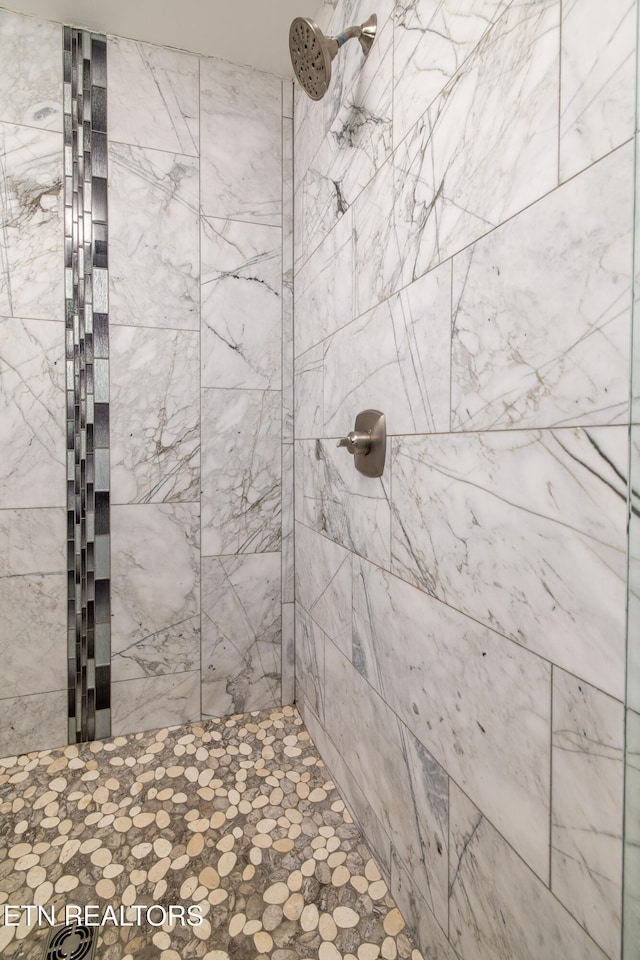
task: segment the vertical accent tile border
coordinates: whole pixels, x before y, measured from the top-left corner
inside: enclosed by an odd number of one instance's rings
[[[64,87],[65,304],[66,350],[68,626],[68,719],[70,744],[105,737],[110,735],[110,558],[108,293],[107,206],[106,37],[65,26],[63,55]]]

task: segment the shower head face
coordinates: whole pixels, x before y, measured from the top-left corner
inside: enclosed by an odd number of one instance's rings
[[[299,82],[308,96],[314,100],[320,100],[326,92],[329,86],[331,75],[331,56],[327,39],[315,22],[309,19],[300,17],[293,20],[290,28],[289,43],[291,59],[294,71]]]

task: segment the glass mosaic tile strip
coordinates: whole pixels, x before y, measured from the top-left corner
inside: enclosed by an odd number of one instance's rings
[[[68,702],[69,742],[80,742],[110,735],[110,573],[108,265],[106,37],[65,26],[63,52],[64,112],[66,358],[68,562]]]

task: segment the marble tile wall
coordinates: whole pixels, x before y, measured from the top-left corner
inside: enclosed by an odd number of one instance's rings
[[[62,33],[61,26],[34,20],[0,9],[0,233],[2,240],[0,247],[0,653],[3,681],[0,693],[0,754],[39,749],[67,742],[67,629],[65,337],[63,187]]]
[[[109,208],[112,582],[112,731],[114,735],[238,711],[275,708],[294,698],[293,465],[293,93],[291,83],[249,68],[118,37],[108,37]],[[0,704],[0,754],[46,747],[66,742],[66,661],[64,322],[62,195],[62,27],[0,10],[0,223],[3,241],[0,251],[0,394],[2,401],[0,436],[0,646],[7,673]]]
[[[306,723],[369,840],[426,957],[468,960],[620,957],[621,914],[627,490],[629,425],[636,3],[619,0],[607,6],[545,0],[521,5],[500,0],[421,0],[360,3],[325,3],[317,19],[332,33],[376,11],[380,30],[368,61],[354,43],[341,50],[328,96],[315,104],[296,88],[294,133],[295,341],[296,696]],[[379,481],[362,478],[337,442],[367,406],[385,411],[389,434],[386,468]]]

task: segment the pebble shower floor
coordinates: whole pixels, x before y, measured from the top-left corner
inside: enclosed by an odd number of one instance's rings
[[[105,910],[148,905],[198,907],[205,920],[197,927],[178,921],[157,927],[147,921],[127,927],[111,921],[99,928],[95,960],[312,960],[422,960],[363,840],[350,817],[295,708],[248,714],[82,744],[0,760],[0,947],[3,958],[42,958],[51,928],[47,922],[27,924],[27,911],[11,914],[17,926],[4,925],[6,905],[55,907],[55,922],[67,906],[92,906],[101,918]],[[147,914],[155,923],[162,922],[162,909]]]

